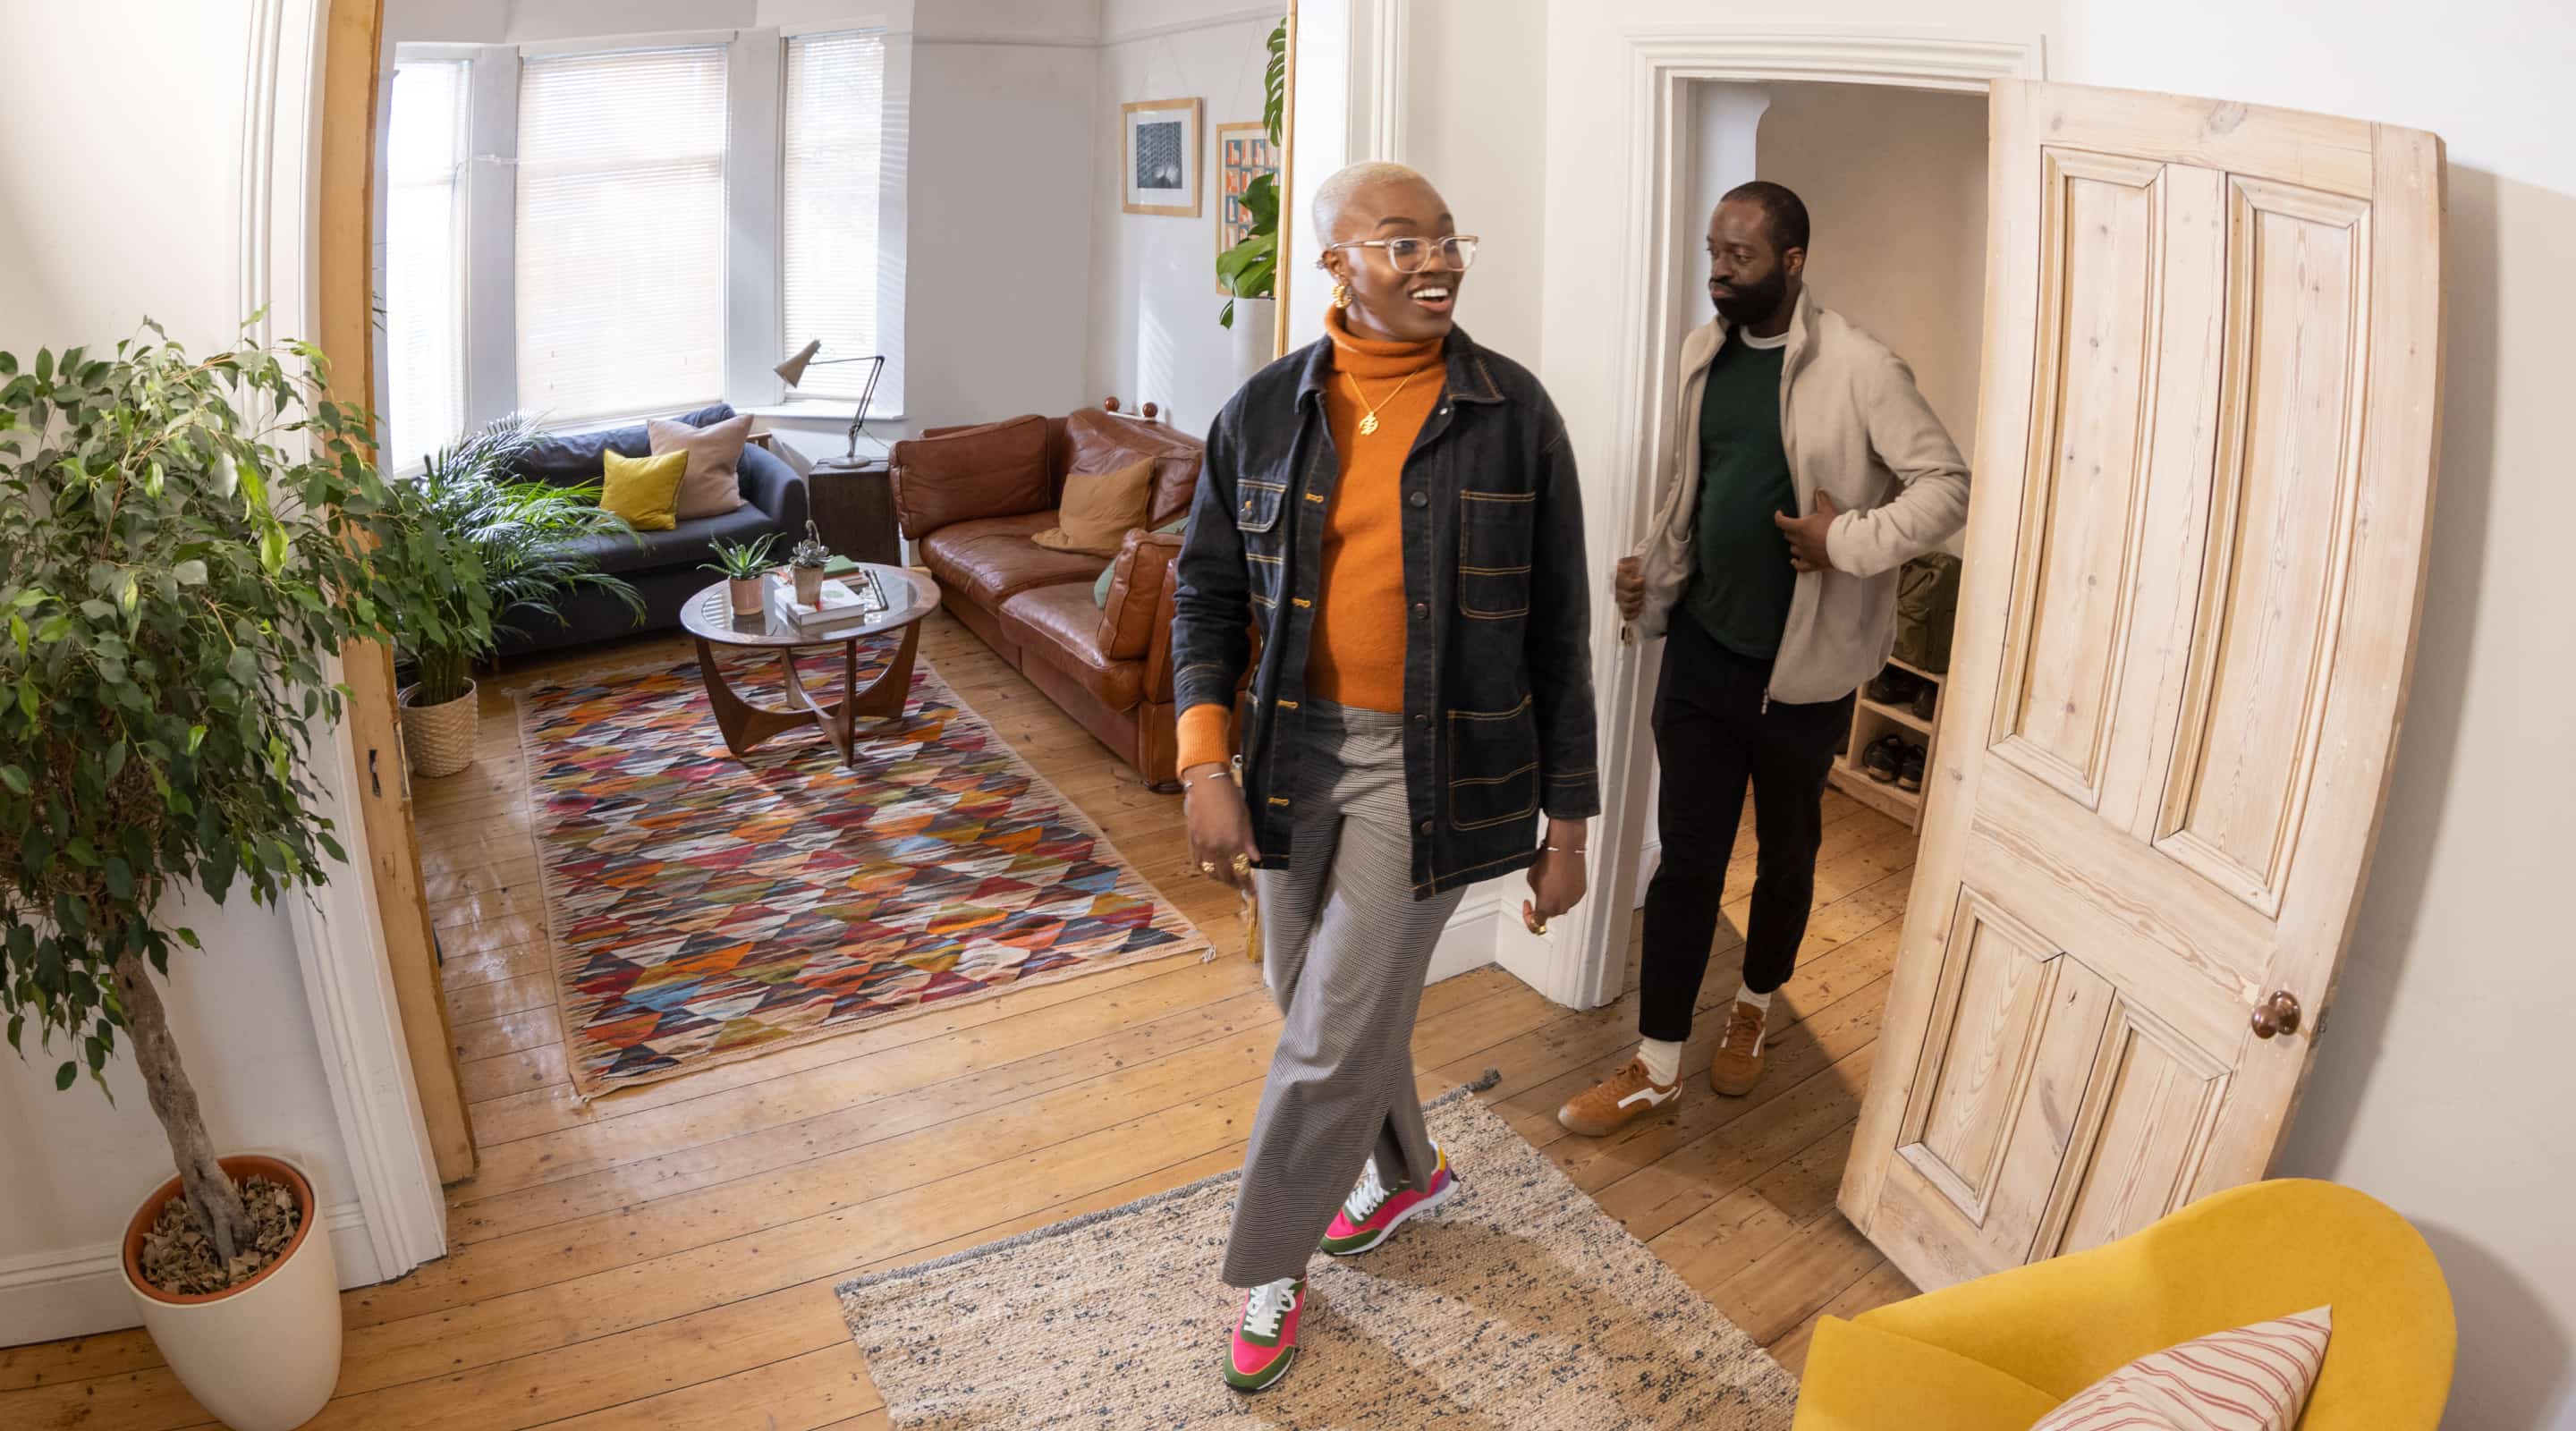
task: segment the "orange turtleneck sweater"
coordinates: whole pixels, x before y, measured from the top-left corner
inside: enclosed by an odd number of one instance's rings
[[[1420,430],[1443,394],[1443,343],[1370,340],[1353,334],[1339,309],[1327,316],[1335,370],[1324,391],[1324,408],[1339,463],[1339,478],[1324,516],[1320,572],[1306,687],[1315,698],[1358,709],[1395,713],[1403,711],[1407,621],[1402,536],[1402,469]],[[1231,710],[1221,704],[1204,704],[1184,712],[1179,719],[1178,762],[1181,769],[1231,758]],[[1360,430],[1373,411],[1374,429]]]

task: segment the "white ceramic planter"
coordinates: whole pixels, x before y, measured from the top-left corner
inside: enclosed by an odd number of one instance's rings
[[[255,1174],[286,1183],[304,1204],[301,1225],[285,1256],[253,1279],[220,1293],[182,1297],[146,1287],[139,1277],[137,1258],[145,1231],[181,1186],[175,1176],[144,1201],[129,1225],[120,1265],[130,1294],[153,1342],[186,1389],[215,1417],[234,1431],[290,1431],[317,1416],[331,1397],[339,1371],[343,1335],[335,1254],[309,1179],[294,1165],[266,1156],[234,1156],[219,1161],[236,1180]]]

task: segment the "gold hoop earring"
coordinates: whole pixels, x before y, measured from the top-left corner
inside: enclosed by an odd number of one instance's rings
[[[1354,300],[1347,283],[1337,281],[1332,290],[1331,301],[1336,309],[1346,310],[1351,307]]]

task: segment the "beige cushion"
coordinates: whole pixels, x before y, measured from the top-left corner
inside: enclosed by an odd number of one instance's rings
[[[2293,1431],[2324,1361],[2331,1323],[2330,1308],[2320,1306],[2305,1313],[2202,1336],[2128,1363],[2042,1417],[2033,1431]]]
[[[675,421],[658,419],[647,422],[649,448],[656,456],[676,451],[687,453],[686,472],[678,492],[676,514],[681,520],[727,514],[746,504],[739,490],[738,465],[750,431],[751,415],[745,414],[701,428]]]
[[[1128,532],[1144,524],[1152,494],[1153,462],[1148,458],[1104,474],[1074,474],[1067,476],[1057,527],[1037,533],[1032,540],[1049,549],[1103,556],[1116,556]]]

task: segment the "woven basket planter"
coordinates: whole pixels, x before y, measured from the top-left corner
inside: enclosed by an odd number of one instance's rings
[[[478,741],[478,699],[475,684],[468,680],[463,696],[434,706],[415,706],[411,700],[418,686],[406,687],[400,694],[399,707],[407,754],[413,773],[426,777],[442,777],[463,771],[473,763]]]

